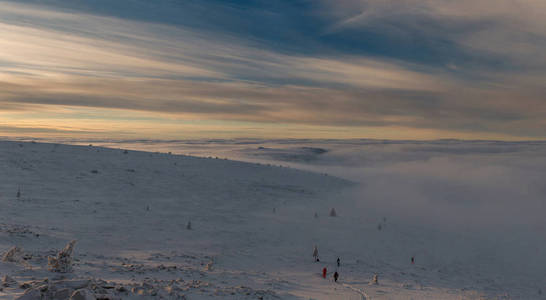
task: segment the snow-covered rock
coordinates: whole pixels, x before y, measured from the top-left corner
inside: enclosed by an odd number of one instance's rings
[[[3,287],[8,287],[12,286],[17,285],[17,281],[11,277],[7,275],[4,275],[2,278],[2,283],[1,283]]]
[[[80,289],[75,291],[74,291],[70,297],[70,300],[96,300],[94,293],[87,289]]]
[[[41,293],[39,290],[35,289],[27,289],[22,295],[16,298],[16,300],[41,300],[42,298]]]

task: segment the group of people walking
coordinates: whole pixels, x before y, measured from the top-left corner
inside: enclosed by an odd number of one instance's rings
[[[341,265],[341,261],[339,257],[338,257],[336,262],[337,264],[336,270],[333,275],[333,278],[335,282],[337,282],[339,278],[340,275],[339,275],[338,271]],[[315,261],[316,262],[320,262],[320,260],[318,252],[318,248],[315,244],[313,252],[313,257]],[[325,266],[322,270],[322,277],[325,278],[327,277],[327,269]],[[415,256],[411,256],[410,260],[411,264],[415,264]],[[374,277],[374,281],[377,285],[377,275],[375,275]]]
[[[341,261],[339,257],[338,257],[336,263],[337,261],[337,266],[336,270],[333,275],[334,281],[337,282],[339,278],[338,268],[340,267],[341,263]],[[320,259],[318,253],[318,247],[315,245],[313,252],[313,255],[315,262],[320,262]],[[327,269],[325,266],[322,271],[322,277],[325,278],[327,277]]]

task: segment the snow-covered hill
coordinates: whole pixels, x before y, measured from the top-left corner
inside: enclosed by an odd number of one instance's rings
[[[35,299],[38,294],[65,299],[77,289],[88,290],[98,299],[312,299],[480,299],[540,299],[544,276],[535,276],[536,272],[516,273],[510,264],[498,265],[504,256],[491,252],[495,237],[484,243],[484,235],[460,234],[420,225],[411,225],[371,211],[363,211],[358,198],[364,195],[361,187],[352,182],[323,174],[270,165],[216,159],[85,146],[2,141],[0,145],[0,202],[0,249],[3,254],[15,245],[23,249],[14,262],[0,262],[0,273],[3,277],[0,299],[14,299],[26,293],[25,299]],[[66,274],[49,272],[46,257],[54,255],[71,240],[76,240],[74,271]],[[314,245],[318,246],[321,262],[314,262],[311,256]],[[340,274],[340,283],[334,283],[331,276],[336,269]],[[304,148],[298,155],[318,152],[312,148]],[[327,280],[320,277],[323,266],[328,268]],[[336,208],[338,217],[327,216],[331,208]],[[379,284],[368,284],[374,275],[378,275]],[[337,267],[335,261],[340,256],[341,266]],[[412,256],[416,258],[416,264],[409,263]]]
[[[185,295],[190,299],[204,297],[247,298],[284,296],[291,290],[297,290],[296,283],[287,281],[278,271],[290,265],[295,257],[310,261],[313,240],[296,233],[300,229],[287,226],[292,220],[307,219],[312,225],[315,211],[324,216],[328,210],[315,204],[316,199],[325,199],[351,183],[336,178],[284,168],[224,160],[100,148],[31,143],[1,142],[0,147],[1,181],[0,248],[5,251],[18,245],[29,259],[16,263],[1,263],[1,273],[15,279],[17,283],[4,287],[0,295],[4,300],[26,291],[18,286],[24,282],[60,279],[63,275],[48,272],[45,258],[64,246],[69,240],[77,239],[75,273],[64,276],[81,279],[94,278],[125,286],[128,291],[149,281],[151,287],[141,293],[168,296],[167,288],[172,286],[171,295]],[[306,211],[292,207],[307,207]],[[186,229],[191,221],[191,230]]]

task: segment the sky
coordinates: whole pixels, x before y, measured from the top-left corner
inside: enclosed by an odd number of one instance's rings
[[[22,137],[125,138],[183,139],[188,138],[296,138],[467,139],[540,140],[546,137],[546,2],[538,0],[267,0],[216,1],[150,0],[28,0],[0,1],[0,136]]]

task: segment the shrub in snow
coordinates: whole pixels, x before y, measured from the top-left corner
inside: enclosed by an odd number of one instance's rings
[[[205,271],[213,271],[214,269],[214,259],[211,259],[204,268]]]
[[[186,228],[187,230],[191,230],[192,228],[191,222],[190,220],[187,224]]]
[[[56,257],[48,257],[48,265],[50,271],[64,273],[71,272],[72,270],[73,251],[76,240],[73,240],[67,244],[64,249],[59,252]]]
[[[414,288],[413,287],[413,285],[412,284],[408,282],[405,282],[401,284],[401,288],[410,289]]]
[[[21,197],[21,192],[19,187],[16,195],[18,199],[19,198]]]
[[[315,211],[314,218],[318,218],[318,213],[317,214]]]
[[[2,260],[4,262],[18,262],[22,260],[23,252],[21,248],[14,246],[3,255]]]
[[[329,214],[329,216],[334,217],[338,216],[337,215],[337,213],[335,209],[336,208],[332,208]]]

